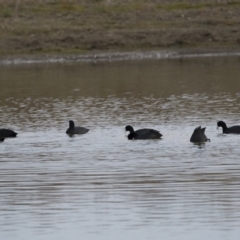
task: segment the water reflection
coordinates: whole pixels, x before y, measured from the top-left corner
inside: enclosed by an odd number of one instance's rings
[[[162,61],[144,61],[90,64],[7,66],[0,68],[0,86],[2,90],[0,97],[1,127],[10,127],[20,133],[16,139],[6,139],[0,146],[0,159],[1,165],[0,180],[0,239],[56,239],[63,238],[80,239],[122,239],[122,233],[126,239],[156,239],[160,238],[175,239],[200,239],[211,236],[215,239],[235,239],[239,234],[239,203],[240,165],[237,160],[240,153],[238,146],[239,136],[223,136],[216,128],[217,120],[224,120],[231,125],[239,123],[239,62],[237,58],[221,58],[217,59],[201,59]],[[124,129],[129,124],[137,128],[149,127],[160,130],[164,138],[159,141],[128,141]],[[207,125],[206,134],[212,141],[201,145],[196,145],[189,142],[194,127]],[[65,133],[70,119],[91,130],[87,134],[70,138]]]

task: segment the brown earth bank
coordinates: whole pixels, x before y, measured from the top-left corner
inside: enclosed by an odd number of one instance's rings
[[[240,0],[236,1],[226,0],[184,0],[180,1],[172,0],[139,0],[137,1],[131,0],[13,0],[0,0],[0,56],[13,55],[38,54],[58,54],[87,53],[97,51],[110,51],[146,49],[198,48],[213,49],[240,49]]]

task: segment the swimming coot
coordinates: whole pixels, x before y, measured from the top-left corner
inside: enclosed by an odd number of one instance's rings
[[[7,129],[0,129],[0,136],[1,138],[5,138],[16,137],[18,133],[14,132],[13,130]]]
[[[220,127],[222,127],[222,130],[224,134],[240,134],[240,126],[238,125],[233,126],[228,128],[225,122],[221,121],[218,121],[217,124],[217,128]]]
[[[129,136],[128,134],[128,138],[129,140],[138,139],[144,140],[151,139],[159,139],[163,136],[162,135],[159,131],[153,129],[149,129],[145,128],[146,129],[141,129],[134,131],[133,127],[129,125],[128,124],[125,128],[125,130],[130,132]]]
[[[66,133],[70,135],[77,134],[84,134],[88,132],[89,130],[89,129],[82,127],[75,126],[74,121],[70,120],[69,123],[69,127],[66,132]]]

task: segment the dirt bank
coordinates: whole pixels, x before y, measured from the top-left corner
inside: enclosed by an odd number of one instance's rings
[[[140,0],[136,1],[132,0],[84,0],[20,0],[16,1],[10,0],[0,0],[0,18],[1,22],[0,47],[0,55],[45,54],[59,54],[83,53],[95,51],[118,50],[157,49],[188,48],[192,48],[196,47],[213,49],[217,48],[240,49],[240,1],[216,0],[204,0],[200,1],[192,0],[179,1],[173,0],[152,0],[146,1]]]

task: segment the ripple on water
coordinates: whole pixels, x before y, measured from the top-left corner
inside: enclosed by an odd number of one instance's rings
[[[122,239],[120,233],[124,233],[127,239],[154,239],[158,237],[170,239],[198,239],[215,234],[215,239],[236,239],[240,219],[239,206],[240,164],[238,160],[240,153],[238,145],[239,135],[225,136],[216,130],[216,121],[223,119],[230,124],[239,123],[239,94],[234,88],[226,90],[224,82],[217,91],[207,77],[209,73],[204,75],[204,68],[199,71],[201,82],[197,81],[192,85],[193,76],[188,79],[182,78],[181,87],[175,88],[170,74],[181,74],[184,68],[181,62],[170,63],[162,63],[166,68],[161,68],[161,63],[151,62],[144,66],[145,71],[152,72],[152,65],[164,72],[167,81],[159,83],[158,78],[148,79],[149,86],[144,85],[146,79],[143,74],[131,75],[136,66],[114,65],[111,70],[117,72],[107,81],[105,73],[103,80],[100,74],[107,66],[69,66],[64,70],[69,73],[62,79],[58,79],[60,85],[57,91],[43,79],[57,71],[65,71],[58,68],[27,70],[30,72],[39,71],[43,73],[39,79],[45,87],[29,84],[26,71],[17,69],[15,74],[26,77],[22,84],[17,86],[19,93],[15,92],[15,97],[3,95],[0,102],[1,120],[4,127],[10,127],[20,133],[16,139],[7,139],[0,144],[0,160],[1,166],[0,179],[0,238],[11,239],[25,239],[21,236],[38,239],[57,239],[67,236],[77,240],[80,235],[85,239]],[[160,130],[163,135],[163,140],[143,141],[128,141],[124,131],[127,124],[131,124],[135,129],[149,127]],[[200,125],[206,128],[206,135],[211,139],[210,143],[195,145],[189,142],[193,129]],[[77,124],[91,129],[86,135],[69,137],[65,134],[70,119],[74,119]],[[129,73],[128,84],[119,86],[119,70]],[[91,68],[87,75],[83,79],[79,79],[79,71],[87,67]],[[221,78],[221,64],[217,62],[215,74],[220,74],[215,79]],[[189,74],[195,73],[196,66],[189,63]],[[9,82],[1,80],[9,93],[14,90],[8,88]],[[143,84],[136,85],[135,78]],[[222,237],[227,231],[229,238]],[[234,66],[230,60],[228,68]],[[208,67],[203,58],[202,64]],[[133,82],[137,89],[131,88]],[[96,84],[93,76],[99,80]],[[158,88],[165,90],[159,93]],[[228,81],[235,81],[233,77]]]

